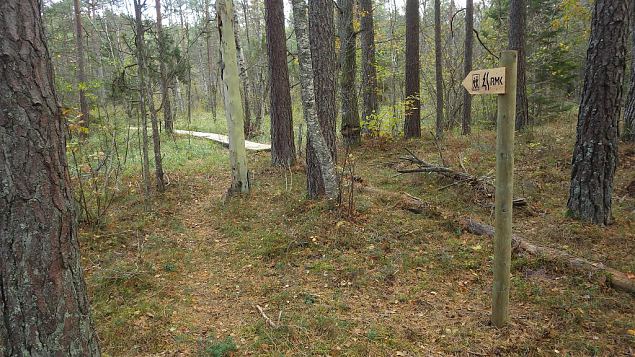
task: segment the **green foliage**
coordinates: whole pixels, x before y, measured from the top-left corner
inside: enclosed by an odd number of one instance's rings
[[[204,356],[215,357],[221,357],[230,356],[237,351],[237,347],[230,335],[223,340],[212,340],[208,341],[203,354]]]

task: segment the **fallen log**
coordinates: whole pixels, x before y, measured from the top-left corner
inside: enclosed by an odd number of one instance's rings
[[[539,256],[550,262],[555,262],[564,264],[580,272],[597,274],[608,279],[609,283],[616,289],[635,294],[635,278],[631,278],[625,274],[612,268],[607,267],[601,263],[596,263],[583,258],[577,257],[563,251],[557,249],[536,245],[517,235],[512,235],[512,247],[514,251],[522,251],[535,256]],[[462,222],[462,226],[466,231],[476,235],[494,237],[494,227],[471,219],[467,219]]]

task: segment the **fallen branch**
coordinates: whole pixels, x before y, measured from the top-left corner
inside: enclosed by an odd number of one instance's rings
[[[267,316],[263,309],[263,308],[258,305],[255,305],[256,308],[260,313],[268,325],[273,328],[276,329],[278,328],[278,325],[272,320]]]
[[[512,247],[514,251],[523,251],[535,256],[542,256],[546,261],[562,263],[578,271],[588,273],[599,274],[608,278],[608,280],[613,287],[620,290],[635,294],[635,279],[631,279],[625,274],[617,270],[607,267],[601,263],[596,263],[582,258],[576,257],[566,252],[552,248],[539,246],[528,241],[516,235],[512,235]],[[472,234],[491,237],[494,237],[494,227],[471,219],[462,222],[464,229]]]
[[[456,171],[448,167],[435,165],[427,162],[419,158],[411,151],[406,149],[410,156],[399,157],[402,160],[407,161],[418,166],[417,168],[407,169],[396,169],[399,174],[420,173],[436,173],[453,180],[453,183],[442,187],[438,190],[440,191],[459,184],[468,184],[487,197],[494,197],[495,187],[493,179],[489,175],[481,176],[475,176],[467,173],[463,166],[464,172]],[[525,198],[515,198],[512,204],[516,207],[522,207],[527,206],[527,202]]]
[[[358,188],[359,191],[369,193],[373,195],[385,198],[396,201],[396,207],[412,212],[412,213],[421,214],[427,211],[430,211],[430,207],[419,198],[406,193],[398,193],[381,189],[371,186],[367,186],[359,185]]]

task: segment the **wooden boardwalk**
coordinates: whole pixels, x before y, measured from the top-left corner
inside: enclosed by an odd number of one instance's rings
[[[202,138],[214,141],[222,144],[223,146],[228,147],[229,145],[229,140],[228,136],[220,134],[200,132],[183,130],[174,130],[174,133],[182,135],[190,135],[195,137]],[[245,141],[245,146],[247,150],[256,151],[271,151],[271,144],[265,144],[248,141]]]

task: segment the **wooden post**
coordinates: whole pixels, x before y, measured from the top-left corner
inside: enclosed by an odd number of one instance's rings
[[[506,324],[509,318],[509,304],[512,224],[513,176],[513,169],[514,161],[513,157],[516,103],[517,67],[517,51],[502,51],[501,58],[501,67],[505,67],[506,93],[498,96],[497,133],[496,160],[495,224],[494,253],[493,275],[494,273],[492,314],[491,320],[494,326],[500,327]]]

